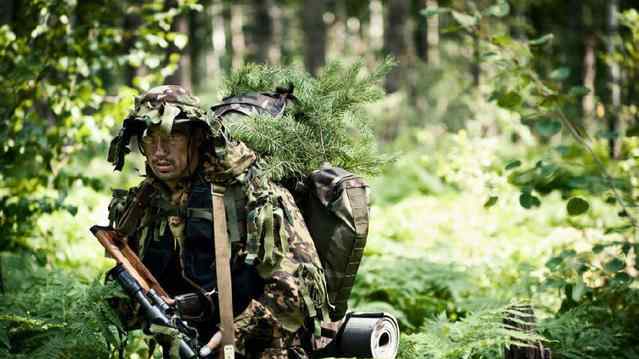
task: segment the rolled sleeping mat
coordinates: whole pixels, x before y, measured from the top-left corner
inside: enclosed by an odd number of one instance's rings
[[[319,358],[325,357],[346,358],[354,358],[395,359],[399,348],[400,333],[397,321],[393,316],[385,313],[348,313],[345,317],[341,326],[335,338],[322,350],[317,353],[314,357]]]

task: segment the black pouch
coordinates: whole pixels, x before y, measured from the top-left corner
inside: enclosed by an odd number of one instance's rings
[[[210,320],[212,316],[212,306],[211,299],[205,295],[200,293],[185,293],[187,294],[179,295],[174,298],[177,311],[181,318],[187,321],[202,322]]]

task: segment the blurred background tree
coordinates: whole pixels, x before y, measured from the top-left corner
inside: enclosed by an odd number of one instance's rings
[[[372,230],[365,261],[352,302],[359,308],[395,312],[407,334],[401,355],[434,358],[493,357],[507,340],[473,336],[478,333],[498,333],[495,311],[513,301],[531,301],[543,318],[540,329],[558,358],[636,357],[639,309],[636,216],[639,146],[638,100],[639,16],[635,2],[628,0],[369,0],[276,0],[28,1],[5,0],[0,3],[0,299],[0,356],[57,357],[49,353],[73,352],[92,357],[116,355],[147,355],[141,336],[124,337],[102,298],[117,293],[93,280],[111,265],[87,232],[90,224],[105,222],[110,188],[128,187],[139,181],[141,159],[128,164],[122,175],[114,175],[104,159],[109,140],[118,129],[136,94],[157,84],[170,83],[190,88],[209,106],[224,96],[224,79],[249,62],[303,69],[314,75],[322,74],[326,65],[336,60],[349,64],[362,60],[370,72],[390,54],[399,63],[382,82],[388,96],[366,109],[380,149],[398,158],[373,183]],[[95,306],[95,314],[70,315]]]

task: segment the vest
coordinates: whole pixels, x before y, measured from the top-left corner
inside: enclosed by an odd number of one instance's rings
[[[215,254],[212,225],[210,184],[203,179],[197,179],[192,185],[186,208],[177,208],[155,203],[150,209],[153,218],[148,230],[149,236],[144,242],[144,247],[141,252],[144,263],[168,293],[173,296],[190,292],[208,292],[216,288],[215,263]],[[245,201],[239,191],[229,190],[225,197],[225,202],[234,204],[230,206],[235,215],[227,214],[229,227],[234,226],[230,231],[238,230],[236,235],[228,238],[239,237],[232,245],[231,268],[232,272],[233,298],[234,313],[239,314],[254,299],[263,293],[264,281],[259,275],[254,265],[246,264],[243,258],[239,258],[246,241],[245,220],[246,216],[244,205]],[[163,225],[171,215],[179,215],[185,219],[185,238],[181,247],[175,243],[172,233],[168,225]],[[150,233],[158,233],[157,239]]]

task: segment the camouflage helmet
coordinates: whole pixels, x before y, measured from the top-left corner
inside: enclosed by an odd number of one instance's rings
[[[112,141],[109,148],[108,159],[114,166],[116,170],[121,170],[124,163],[124,158],[130,151],[130,137],[136,137],[140,139],[146,129],[153,125],[159,125],[165,132],[170,133],[174,124],[189,123],[202,125],[210,131],[212,130],[206,114],[199,106],[199,100],[183,87],[175,85],[166,85],[153,88],[136,97],[134,109],[127,116],[119,133]]]

